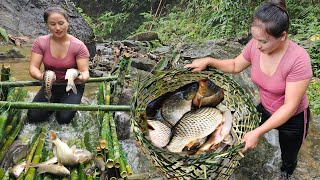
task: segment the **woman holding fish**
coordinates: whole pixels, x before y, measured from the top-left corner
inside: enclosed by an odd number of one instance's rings
[[[68,18],[64,10],[58,7],[50,7],[44,13],[44,20],[49,30],[50,34],[38,37],[33,43],[29,69],[30,75],[37,80],[43,80],[43,85],[33,100],[33,102],[48,102],[74,104],[80,104],[84,89],[84,83],[89,77],[89,70],[88,65],[89,53],[87,48],[83,42],[68,33],[69,23]],[[50,111],[37,109],[28,110],[28,118],[30,122],[38,122],[47,120],[54,111]],[[56,111],[56,118],[58,122],[62,124],[70,122],[75,115],[76,111]],[[43,62],[45,71],[43,73],[40,68]],[[55,81],[62,83],[54,84]],[[68,83],[63,83],[66,79]],[[75,85],[75,81],[79,83]]]
[[[262,121],[259,127],[245,135],[243,139],[245,146],[242,150],[243,152],[256,147],[261,136],[272,129],[277,129],[279,132],[279,139],[282,156],[281,177],[286,179],[291,176],[297,164],[297,156],[307,132],[310,114],[306,92],[309,83],[312,76],[311,62],[308,53],[302,48],[288,38],[289,18],[284,0],[272,0],[265,3],[255,11],[251,25],[252,38],[246,46],[240,55],[233,59],[221,60],[209,57],[195,60],[184,67],[189,68],[193,68],[193,72],[204,70],[208,66],[212,66],[226,73],[238,73],[251,66],[251,79],[258,86],[260,93],[260,103],[256,108],[262,115]]]

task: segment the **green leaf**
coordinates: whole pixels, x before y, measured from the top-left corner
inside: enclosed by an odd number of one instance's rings
[[[0,27],[0,33],[1,35],[4,39],[6,43],[9,41],[9,37],[5,29],[4,29]]]

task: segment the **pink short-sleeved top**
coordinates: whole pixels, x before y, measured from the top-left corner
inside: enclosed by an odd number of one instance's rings
[[[251,79],[257,86],[259,90],[260,94],[260,101],[265,108],[272,114],[284,104],[285,90],[286,86],[286,82],[293,82],[302,80],[307,79],[312,77],[311,61],[309,56],[305,49],[304,49],[290,40],[289,45],[276,70],[271,76],[267,75],[261,70],[260,65],[260,50],[256,46],[255,41],[252,39],[246,46],[242,52],[243,57],[251,63]],[[308,106],[308,99],[306,94],[304,94],[295,114],[297,114],[305,110]]]
[[[51,70],[55,72],[57,81],[61,81],[64,80],[65,74],[68,68],[76,68],[77,70],[77,65],[76,60],[80,58],[89,58],[89,53],[87,48],[83,42],[76,38],[72,36],[71,35],[69,48],[67,54],[64,58],[56,58],[52,56],[50,49],[50,43],[51,35],[45,35],[37,38],[34,42],[32,46],[32,52],[39,54],[43,56],[43,63],[46,71],[47,70]]]

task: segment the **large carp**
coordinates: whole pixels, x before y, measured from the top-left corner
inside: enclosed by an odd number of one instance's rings
[[[64,165],[71,166],[75,165],[79,163],[79,157],[74,154],[76,149],[74,145],[74,148],[70,148],[67,144],[61,141],[53,131],[50,131],[50,134],[52,142],[55,144],[56,148],[54,152],[54,153],[57,158],[59,163]]]
[[[194,96],[193,102],[193,106],[197,107],[197,108],[209,106],[207,107],[216,107],[224,98],[224,94],[223,89],[215,84],[215,83],[208,79],[202,79],[198,81],[199,87],[195,97]]]
[[[191,110],[192,106],[192,101],[195,96],[198,89],[198,84],[197,82],[193,82],[183,86],[172,92],[169,92],[161,96],[154,100],[149,103],[146,109],[148,119],[161,119],[161,118],[168,122],[171,126],[174,126],[181,118],[185,113]]]
[[[185,114],[172,130],[172,138],[169,144],[166,146],[169,151],[178,153],[182,151],[185,146],[189,145],[198,140],[204,138],[209,135],[221,124],[222,120],[222,115],[219,109],[209,107],[200,108],[189,112]]]

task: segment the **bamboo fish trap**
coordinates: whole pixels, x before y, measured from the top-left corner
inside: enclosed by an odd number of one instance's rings
[[[145,80],[139,86],[136,93],[135,107],[132,120],[133,130],[136,138],[142,150],[148,158],[160,171],[164,178],[169,179],[228,179],[238,165],[239,161],[242,157],[238,152],[243,146],[241,140],[245,133],[250,131],[257,127],[260,120],[260,117],[249,97],[241,87],[232,79],[216,70],[203,71],[198,73],[193,73],[187,70],[175,70],[163,72]],[[169,152],[164,148],[155,147],[146,137],[147,133],[144,129],[145,125],[146,109],[148,103],[167,92],[173,91],[184,85],[204,78],[208,78],[216,84],[225,90],[223,103],[229,108],[235,109],[233,129],[236,135],[236,143],[220,153],[209,152],[204,154],[187,156]]]

